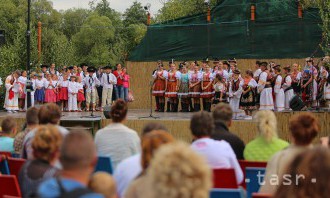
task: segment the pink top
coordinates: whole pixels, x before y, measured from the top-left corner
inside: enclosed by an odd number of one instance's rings
[[[123,87],[125,88],[129,88],[129,82],[130,76],[128,74],[124,74],[123,79]]]

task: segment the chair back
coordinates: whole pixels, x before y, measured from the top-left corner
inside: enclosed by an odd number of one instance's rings
[[[244,194],[243,190],[239,188],[237,189],[222,189],[214,188],[216,189],[212,189],[210,193],[210,198],[244,198]]]
[[[100,156],[98,158],[97,166],[96,164],[95,172],[101,171],[106,172],[110,174],[112,174],[113,173],[112,162],[110,157]]]
[[[25,162],[26,161],[25,159],[15,158],[8,158],[8,164],[10,172],[11,175],[15,175],[18,179],[18,177],[20,170]]]
[[[0,175],[0,187],[1,185],[0,192],[0,197],[3,197],[4,195],[11,196],[21,197],[21,193],[20,190],[16,176],[12,175]]]
[[[265,168],[246,168],[246,178],[247,182],[246,186],[247,194],[247,198],[252,198],[252,194],[259,191],[260,185],[263,181],[265,174]]]
[[[255,167],[266,168],[267,164],[267,162],[253,161],[239,160],[239,163],[243,172],[244,178],[242,184],[241,182],[241,186],[245,188],[246,190],[246,185],[245,181],[246,177],[246,173],[245,171],[247,167]]]
[[[0,151],[0,155],[5,155],[7,157],[12,157],[12,153],[10,152],[4,151]]]
[[[213,187],[216,188],[230,188],[234,189],[239,187],[238,186],[234,169],[214,169],[213,172]]]
[[[273,196],[270,194],[256,193],[252,193],[252,198],[270,198]]]
[[[9,175],[10,173],[9,167],[8,164],[7,157],[4,155],[0,155],[0,174],[2,174]]]

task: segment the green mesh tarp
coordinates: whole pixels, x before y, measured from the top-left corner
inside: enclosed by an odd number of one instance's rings
[[[207,57],[215,57],[223,59],[234,57],[240,59],[283,58],[301,58],[309,56],[315,51],[321,42],[322,32],[319,25],[321,22],[317,9],[312,9],[304,10],[304,15],[303,19],[298,19],[298,7],[295,1],[291,0],[265,0],[254,3],[250,0],[224,0],[211,10],[212,19],[210,24],[206,22],[206,14],[200,14],[149,26],[146,36],[131,54],[129,58],[130,61],[142,61],[169,60],[173,58],[177,60],[190,60],[201,59]],[[253,3],[256,7],[256,19],[254,22],[250,21],[250,7]],[[323,56],[321,50],[318,50],[315,56]]]

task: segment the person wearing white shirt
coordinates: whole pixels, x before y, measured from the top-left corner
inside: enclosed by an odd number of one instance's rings
[[[274,70],[276,75],[275,78],[275,84],[274,88],[275,98],[275,110],[278,111],[283,111],[285,108],[285,98],[284,91],[282,87],[282,83],[283,79],[281,75],[281,69],[279,67],[275,67]]]
[[[191,147],[194,151],[204,157],[211,169],[234,169],[237,182],[239,185],[243,180],[243,173],[233,150],[229,143],[223,140],[220,141],[211,139],[210,137],[214,128],[214,121],[212,116],[208,112],[202,111],[193,115],[190,124],[190,128],[192,132],[193,138],[194,140]]]
[[[285,76],[282,85],[282,87],[284,91],[285,99],[285,108],[286,110],[290,110],[290,102],[291,100],[294,96],[294,91],[292,85],[292,80],[290,72],[291,70],[290,66],[288,66],[283,68]]]
[[[9,113],[15,112],[19,110],[18,103],[18,94],[20,89],[20,85],[17,80],[20,75],[20,71],[16,71],[11,74],[11,75],[7,77],[5,81],[6,93],[4,105],[4,107],[8,112]]]
[[[244,81],[239,78],[240,74],[240,71],[236,69],[236,70],[233,71],[232,80],[230,81],[229,88],[229,93],[230,105],[233,110],[234,114],[234,118],[236,118],[238,113],[240,112],[239,106],[240,104],[240,100],[243,90]]]
[[[109,66],[107,66],[103,68],[105,71],[101,78],[101,85],[103,86],[102,95],[102,107],[101,111],[106,105],[110,105],[112,104],[112,100],[113,88],[116,83],[117,85],[117,79],[115,75],[111,73],[111,67]]]
[[[24,92],[27,80],[27,73],[26,71],[22,71],[21,75],[18,79],[18,83],[20,84],[19,97],[19,110],[22,111],[23,111],[25,102],[26,95],[25,92]]]
[[[85,79],[84,77],[83,83],[86,88],[86,111],[89,111],[90,109],[90,105],[92,102],[92,107],[93,111],[95,111],[96,103],[96,99],[97,93],[96,86],[100,86],[100,82],[97,78],[95,74],[96,69],[93,67],[89,67],[88,69],[89,77],[88,75]]]
[[[78,87],[76,81],[75,83],[76,79],[76,76],[71,76],[70,78],[70,82],[68,84],[68,111],[76,111],[78,110],[77,105],[77,101]]]
[[[260,110],[274,110],[274,103],[272,91],[271,80],[272,79],[268,77],[271,75],[267,69],[268,64],[267,62],[263,62],[262,64],[261,62],[261,68],[262,72],[260,75],[257,88],[257,92],[260,93]]]

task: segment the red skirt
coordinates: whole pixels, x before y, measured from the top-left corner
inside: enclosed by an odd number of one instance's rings
[[[200,97],[203,98],[212,98],[214,95],[213,91],[213,87],[211,84],[207,89],[203,90],[202,91]],[[205,87],[211,82],[203,82],[203,87]]]
[[[155,96],[164,96],[165,92],[165,80],[157,79],[155,82],[152,92],[152,95]]]
[[[45,102],[48,103],[56,103],[57,101],[57,97],[54,89],[46,89],[45,92]]]
[[[81,93],[79,89],[79,91],[77,95],[77,100],[78,102],[82,102],[86,100],[85,99],[84,93]]]
[[[167,85],[167,91],[165,93],[165,97],[170,98],[177,98],[177,83],[176,81],[174,82],[168,82]]]
[[[189,97],[194,98],[200,98],[201,90],[201,84],[199,84],[195,86],[194,87],[189,89]]]
[[[59,89],[59,95],[58,99],[61,100],[67,101],[68,99],[68,88],[67,87],[63,87]]]

